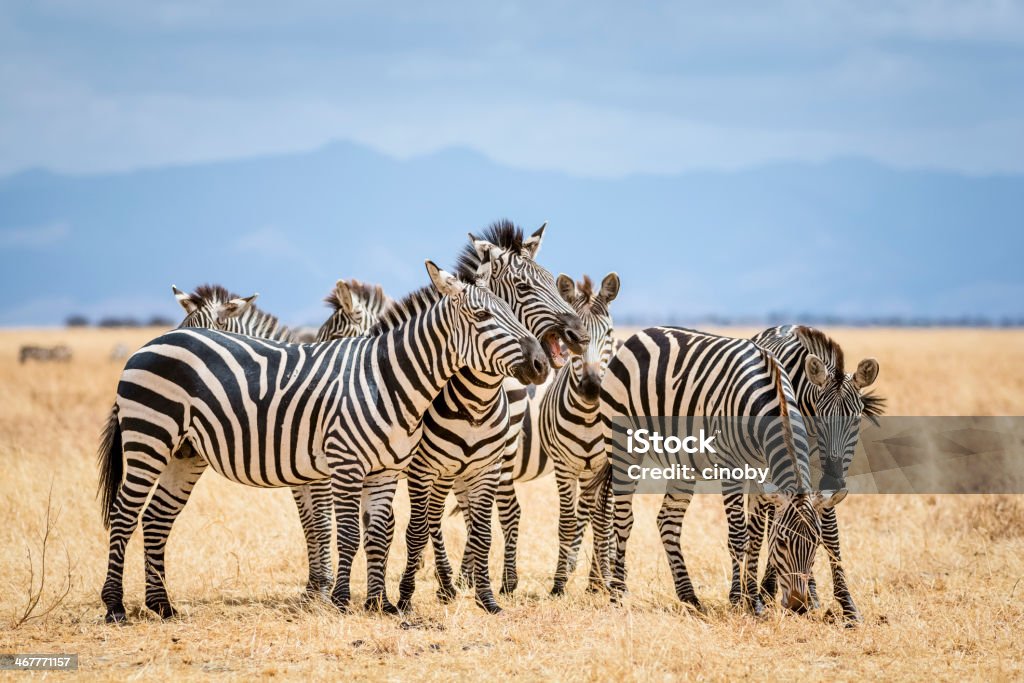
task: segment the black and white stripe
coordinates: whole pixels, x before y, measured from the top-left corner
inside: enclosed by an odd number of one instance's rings
[[[789,379],[772,355],[747,340],[729,338],[679,328],[655,327],[641,331],[625,341],[610,364],[601,389],[602,416],[607,447],[612,454],[613,431],[626,428],[611,421],[620,416],[647,418],[677,416],[672,432],[688,432],[698,417],[707,433],[716,435],[714,463],[693,455],[692,466],[768,465],[768,482],[778,489],[769,496],[779,509],[773,529],[773,558],[778,564],[780,582],[789,606],[808,601],[806,583],[814,553],[806,553],[804,539],[817,539],[820,533],[820,510],[837,503],[843,496],[810,492],[806,432]],[[729,595],[731,603],[745,602],[755,613],[764,609],[756,587],[756,556],[748,552],[747,523],[742,482],[722,482],[729,528],[729,546],[733,576]],[[699,607],[680,547],[681,525],[694,491],[693,482],[676,479],[666,492],[658,517],[658,526],[671,568],[678,599]],[[610,473],[615,502],[615,557],[612,582],[614,595],[626,590],[626,546],[633,522],[632,499],[637,482],[626,475],[628,463],[617,460]]]
[[[434,286],[417,291],[389,310],[368,336],[311,345],[296,345],[201,329],[176,329],[148,343],[129,359],[119,383],[114,415],[105,429],[100,449],[102,509],[110,534],[108,570],[102,593],[109,621],[124,621],[123,566],[125,549],[147,496],[165,470],[181,466],[174,454],[186,441],[211,468],[231,480],[257,487],[296,486],[331,477],[340,561],[331,601],[341,609],[349,607],[351,564],[359,542],[359,491],[368,472],[404,468],[420,435],[422,416],[449,378],[463,367],[534,381],[546,359],[537,341],[519,322],[506,304],[482,287],[464,283],[428,262],[427,268]],[[175,614],[163,586],[147,583],[146,606],[165,617]]]
[[[767,329],[752,338],[754,342],[774,355],[790,378],[810,436],[811,454],[818,453],[824,474],[819,489],[842,489],[845,485],[845,477],[855,453],[863,417],[874,420],[883,412],[884,398],[862,392],[877,379],[879,364],[873,357],[861,360],[853,373],[846,373],[843,348],[819,330],[804,326],[787,325]],[[834,507],[828,507],[822,513],[822,542],[829,556],[835,596],[848,623],[862,620],[850,592],[841,560],[838,524]],[[765,527],[774,511],[774,506],[756,503],[750,520],[752,552],[757,555]],[[769,562],[762,585],[763,593],[770,596],[775,592],[775,567]],[[812,574],[809,580],[810,607],[818,607],[816,585]]]
[[[441,533],[441,519],[447,494],[457,482],[468,524],[467,555],[472,558],[472,579],[477,604],[492,614],[501,611],[492,593],[487,563],[491,540],[490,519],[503,461],[514,453],[522,419],[503,387],[504,377],[494,374],[463,369],[448,384],[425,415],[421,441],[408,470],[411,513],[407,534],[408,561],[400,586],[399,609],[409,609],[415,588],[416,574],[428,539],[432,540],[435,553],[435,568],[439,584],[438,596],[443,602],[455,598],[453,577]],[[544,233],[544,226],[525,240],[521,230],[506,221],[491,226],[464,251],[459,266],[460,274],[484,279],[495,294],[507,302],[526,327],[543,342],[553,365],[561,365],[563,340],[577,354],[587,349],[588,336],[576,312],[559,296],[553,276],[534,261]],[[514,577],[504,576],[503,587],[507,589]]]

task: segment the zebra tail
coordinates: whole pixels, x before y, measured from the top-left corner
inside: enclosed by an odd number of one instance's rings
[[[102,433],[97,459],[100,470],[100,474],[97,494],[101,499],[101,511],[104,527],[109,530],[112,509],[124,475],[124,464],[122,448],[122,436],[116,404],[112,410]]]

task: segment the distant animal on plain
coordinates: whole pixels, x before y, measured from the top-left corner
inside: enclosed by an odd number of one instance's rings
[[[67,346],[62,344],[51,347],[44,347],[32,345],[25,345],[20,348],[19,355],[19,362],[23,364],[29,360],[33,360],[43,362],[70,362],[72,355],[71,349]]]

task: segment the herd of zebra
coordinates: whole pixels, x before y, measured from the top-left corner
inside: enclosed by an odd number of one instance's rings
[[[878,362],[868,358],[847,374],[841,347],[817,330],[799,326],[778,326],[747,341],[672,327],[649,328],[617,343],[609,310],[620,289],[619,275],[610,272],[600,283],[553,275],[535,261],[547,224],[530,235],[503,220],[470,237],[450,273],[427,261],[430,284],[394,302],[378,287],[341,279],[327,299],[333,313],[312,338],[302,338],[245,298],[213,285],[174,294],[187,315],[179,327],[149,342],[127,360],[98,453],[103,522],[109,530],[108,571],[102,590],[107,622],[124,622],[123,579],[125,548],[141,517],[145,563],[145,605],[165,619],[176,615],[166,591],[164,549],[173,524],[207,466],[233,481],[257,487],[291,487],[305,537],[309,569],[305,595],[329,600],[341,610],[349,610],[352,561],[361,543],[367,561],[366,609],[388,613],[409,611],[428,539],[433,548],[439,601],[454,600],[458,583],[473,590],[478,606],[499,613],[488,570],[492,510],[496,503],[505,546],[500,593],[516,591],[520,508],[514,485],[554,472],[558,491],[558,558],[551,594],[563,594],[589,524],[594,540],[588,588],[619,599],[626,589],[625,563],[635,483],[623,478],[609,456],[617,415],[773,416],[773,428],[760,433],[753,453],[723,439],[719,457],[767,464],[774,489],[760,496],[746,496],[734,481],[724,485],[733,576],[729,600],[759,614],[778,593],[782,604],[800,613],[818,604],[811,567],[819,543],[828,550],[838,602],[848,623],[861,619],[843,575],[834,506],[844,497],[843,480],[858,439],[860,418],[880,415],[882,400],[863,391],[878,376]],[[681,524],[693,492],[682,487],[667,492],[657,519],[679,599],[699,607],[680,549]],[[395,605],[385,591],[386,566],[396,524],[392,504],[400,478],[407,479],[410,501],[406,564]],[[453,492],[467,523],[467,542],[457,577],[449,561],[441,528],[448,492]],[[811,486],[809,459],[817,451],[825,475],[818,487]],[[759,548],[767,531],[767,569],[760,585],[756,582]],[[336,571],[330,553],[332,532],[338,541]]]

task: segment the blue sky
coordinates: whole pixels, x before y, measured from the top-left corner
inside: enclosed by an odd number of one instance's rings
[[[738,169],[780,160],[815,161],[855,156],[902,168],[933,168],[980,175],[1024,170],[1024,3],[1001,1],[691,3],[505,3],[172,2],[7,0],[0,5],[0,175],[35,166],[84,174],[314,149],[332,140],[350,140],[403,159],[451,146],[469,147],[506,166],[606,177],[700,169]]]

